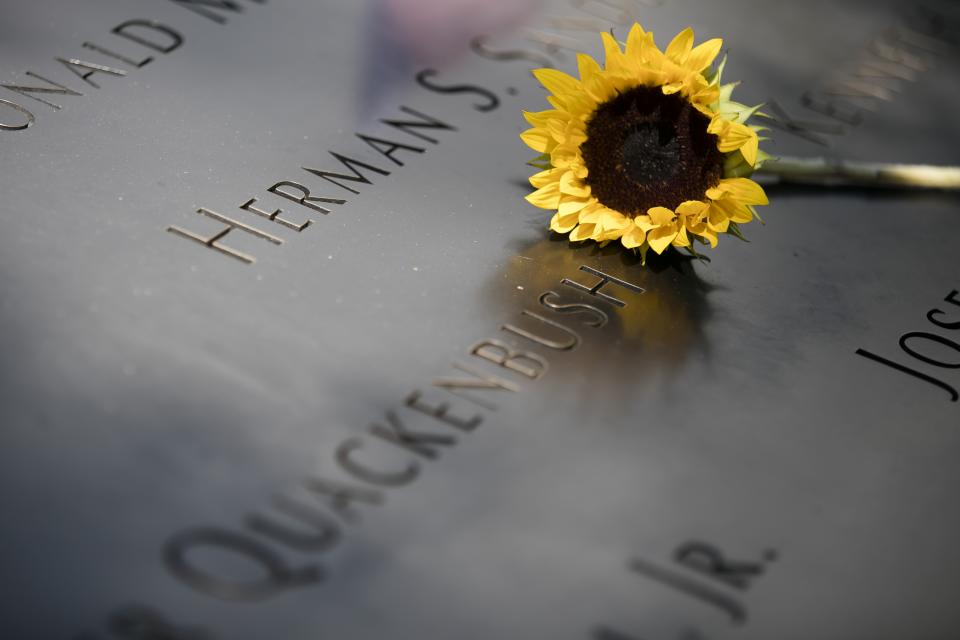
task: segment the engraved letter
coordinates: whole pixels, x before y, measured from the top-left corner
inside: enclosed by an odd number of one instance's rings
[[[826,88],[823,93],[828,95],[856,99],[890,101],[894,100],[894,90],[887,87],[868,81],[852,77],[848,77],[837,82]]]
[[[280,216],[283,212],[280,208],[276,209],[272,212],[265,211],[254,206],[258,201],[256,198],[252,198],[244,204],[240,206],[241,209],[252,212],[271,221],[275,222],[290,229],[301,232],[313,223],[309,219],[299,224],[286,219]]]
[[[252,530],[260,534],[271,538],[296,550],[307,552],[322,552],[333,546],[340,540],[341,534],[339,524],[326,514],[309,508],[287,497],[279,496],[272,501],[274,507],[288,516],[304,523],[309,530],[295,529],[283,524],[278,523],[270,517],[256,514],[247,517],[245,523]]]
[[[590,287],[584,285],[578,282],[565,278],[562,280],[562,284],[599,298],[617,306],[623,308],[628,304],[613,296],[606,294],[600,290],[608,284],[613,284],[618,285],[634,293],[641,294],[645,293],[644,289],[638,286],[584,265],[579,270],[601,278],[600,282]]]
[[[532,352],[515,350],[505,343],[495,339],[488,339],[473,346],[470,351],[471,355],[481,358],[533,380],[539,379],[546,373],[548,366],[547,361],[537,354]]]
[[[899,66],[912,72],[922,72],[928,70],[930,66],[923,58],[909,51],[900,45],[900,34],[894,32],[879,36],[870,42],[870,52],[882,60]]]
[[[737,624],[744,624],[747,620],[747,612],[744,606],[734,599],[721,592],[651,563],[636,557],[630,564],[630,568],[634,571],[653,581],[674,589],[683,594],[715,607],[729,615],[732,621]]]
[[[433,84],[427,80],[435,76],[438,72],[432,69],[427,69],[418,73],[416,77],[417,83],[429,90],[443,94],[451,94],[472,93],[477,94],[486,98],[487,102],[473,105],[475,110],[483,112],[488,112],[497,109],[500,104],[500,100],[495,94],[488,90],[474,85],[462,85],[442,86]]]
[[[553,291],[547,291],[540,296],[539,300],[540,304],[560,314],[576,314],[585,313],[594,317],[589,320],[584,320],[583,324],[595,328],[599,328],[604,326],[609,322],[609,317],[605,312],[594,306],[580,303],[562,304],[552,301],[551,298],[555,299],[559,298],[559,294]]]
[[[480,35],[470,41],[470,48],[472,52],[481,57],[500,62],[509,62],[519,60],[526,60],[532,62],[538,67],[554,68],[554,64],[552,60],[544,55],[536,51],[523,49],[498,51],[488,47],[489,37]]]
[[[844,134],[844,126],[834,123],[821,123],[796,120],[791,116],[774,100],[769,100],[768,107],[773,115],[765,118],[766,123],[775,128],[794,135],[824,147],[830,147],[830,142],[820,134],[839,135]]]
[[[510,381],[480,372],[475,369],[460,363],[454,363],[454,367],[474,377],[470,378],[438,378],[433,381],[433,386],[441,388],[453,394],[458,395],[482,407],[496,411],[497,405],[484,400],[475,398],[463,392],[463,389],[497,390],[515,392],[519,391],[520,387]]]
[[[408,484],[415,480],[419,474],[419,465],[414,462],[409,463],[405,469],[395,472],[386,472],[373,469],[366,465],[360,464],[351,455],[364,447],[364,441],[359,438],[352,438],[343,442],[337,449],[335,454],[338,462],[345,471],[359,480],[380,486],[400,486]]]
[[[127,72],[123,70],[83,61],[78,59],[71,59],[57,58],[57,60],[63,64],[72,72],[93,87],[99,89],[99,85],[88,78],[97,73],[102,73],[117,76],[126,76]],[[85,72],[77,69],[87,70]]]
[[[309,189],[303,185],[292,181],[282,181],[268,188],[269,192],[289,200],[307,207],[324,215],[328,214],[330,210],[315,203],[318,202],[344,205],[345,200],[320,197],[312,197]],[[285,190],[288,187],[296,190],[300,193],[295,194]]]
[[[563,342],[544,338],[526,330],[510,324],[501,325],[502,330],[510,332],[546,347],[561,351],[566,351],[575,349],[580,343],[580,338],[577,333],[563,325],[554,321],[529,311],[524,310],[521,315],[534,318],[543,323],[561,330],[569,336],[569,339]]]
[[[674,554],[677,562],[708,577],[740,589],[749,588],[751,579],[758,577],[763,573],[763,565],[756,563],[729,561],[720,550],[713,546],[702,542],[690,542],[679,547]]]
[[[959,353],[960,353],[960,344],[948,339],[935,334],[924,332],[909,332],[900,338],[899,343],[902,349],[910,355],[926,363],[939,367],[951,369],[960,369],[960,361],[953,363],[943,362],[932,358],[916,351],[908,345],[908,340],[918,339],[922,339],[941,344]]]
[[[372,184],[371,180],[359,172],[356,167],[361,167],[384,176],[391,175],[388,171],[373,166],[353,159],[331,151],[331,155],[352,171],[353,176],[333,172],[325,171],[304,167],[303,169],[355,194],[359,194],[360,192],[346,185],[340,183],[338,180],[344,180],[366,184]]]
[[[263,544],[249,536],[218,528],[191,529],[172,537],[164,546],[163,557],[165,564],[174,576],[197,591],[226,601],[249,602],[265,600],[275,596],[286,590],[319,582],[322,578],[320,567],[314,564],[295,569],[287,565],[282,557]],[[252,581],[242,581],[229,577],[221,577],[210,571],[197,566],[188,556],[188,552],[204,547],[213,548],[228,552],[259,565],[265,574],[260,578]]]
[[[420,119],[420,121],[380,120],[385,124],[401,130],[408,134],[429,142],[434,144],[438,144],[438,140],[420,132],[411,130],[415,128],[441,129],[446,130],[456,131],[456,128],[450,125],[405,106],[400,106],[401,110]]]
[[[0,130],[9,130],[13,131],[26,129],[32,125],[35,121],[35,117],[30,111],[16,103],[4,99],[0,99],[0,107],[6,106],[20,113],[26,118],[25,122],[18,124],[10,124],[0,120]]]
[[[379,424],[372,425],[369,430],[371,434],[403,448],[426,459],[435,459],[438,455],[437,450],[429,445],[450,446],[456,444],[456,439],[447,435],[408,431],[394,412],[390,411],[385,415],[389,428]]]
[[[954,330],[960,329],[960,320],[953,322],[948,322],[939,320],[935,317],[941,316],[947,313],[939,309],[933,309],[928,312],[927,317],[930,322],[937,326],[945,329]],[[945,301],[957,306],[960,306],[960,301],[956,298],[960,294],[957,290],[953,290],[945,299]]]
[[[175,3],[215,22],[219,24],[225,24],[228,22],[227,18],[212,9],[227,10],[236,13],[242,13],[243,7],[233,0],[171,0]]]
[[[112,29],[113,34],[131,41],[163,54],[167,54],[182,46],[184,39],[180,33],[160,23],[146,20],[129,20]],[[149,39],[135,32],[144,29],[154,31],[169,37],[169,42],[158,42],[154,39]],[[131,33],[130,28],[139,28]]]
[[[217,220],[225,224],[225,228],[208,237],[201,236],[193,232],[174,225],[168,227],[167,231],[176,235],[199,243],[248,264],[256,262],[254,257],[236,250],[220,243],[223,238],[235,229],[242,231],[280,246],[284,242],[277,237],[213,211],[201,207],[197,213]]]
[[[380,505],[385,501],[382,492],[364,487],[352,486],[315,477],[311,477],[304,481],[303,486],[312,493],[329,498],[329,507],[347,522],[355,522],[359,520],[359,516],[351,506],[352,502],[362,502],[372,505]]]
[[[363,135],[365,134],[356,134],[358,138],[364,141],[379,153],[383,155],[399,166],[403,166],[403,162],[392,155],[401,149],[417,153],[423,153],[425,149],[379,138]]]
[[[912,376],[945,390],[950,396],[952,402],[957,402],[960,397],[960,393],[955,389],[949,385],[937,379],[901,364],[892,361],[862,349],[858,349],[856,353],[866,358],[887,366],[893,369]]]
[[[844,105],[833,100],[818,100],[811,91],[805,91],[801,97],[801,103],[807,108],[842,122],[851,126],[859,126],[863,120],[863,114],[861,109],[848,105]]]
[[[419,391],[413,391],[405,400],[405,405],[412,410],[417,411],[447,424],[464,432],[470,432],[476,429],[482,422],[483,418],[478,414],[468,419],[457,416],[450,413],[450,404],[445,402],[435,405],[425,403],[422,399],[422,393]]]
[[[136,68],[141,68],[152,62],[154,58],[152,56],[148,56],[138,61],[133,60],[123,55],[102,47],[94,43],[84,42],[82,46],[87,49],[95,51],[103,55],[119,60]]]
[[[39,97],[32,95],[33,93],[48,94],[57,94],[75,96],[82,96],[82,94],[65,86],[47,79],[28,70],[25,74],[43,81],[54,87],[38,87],[8,84],[2,84],[1,86],[9,90],[19,94],[36,100],[51,107],[56,110],[61,110],[61,106]]]

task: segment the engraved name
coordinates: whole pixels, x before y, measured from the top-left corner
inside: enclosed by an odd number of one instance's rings
[[[948,336],[956,336],[953,332],[960,331],[960,291],[953,290],[943,299],[944,305],[931,308],[926,315],[927,322],[933,326],[921,327],[926,330],[905,332],[898,340],[899,347],[910,360],[894,359],[859,348],[856,353],[871,361],[945,391],[951,402],[957,402],[960,398],[957,388],[942,377],[950,371],[960,370],[960,343]]]
[[[813,120],[792,114],[777,100],[769,99],[765,108],[769,113],[761,116],[771,127],[823,147],[833,146],[831,140],[865,123],[867,112],[877,111],[884,102],[891,102],[904,93],[909,83],[915,83],[940,60],[952,52],[957,47],[958,19],[955,4],[940,1],[935,9],[923,4],[904,8],[901,19],[873,37],[843,64],[831,72],[823,74],[825,79],[817,86],[803,92],[799,98],[800,108],[816,114]]]
[[[800,95],[798,108],[814,113],[813,117],[797,115],[773,97],[766,101],[765,114],[756,114],[771,127],[823,147],[831,147],[833,139],[865,123],[867,113],[905,93],[905,89],[956,49],[960,30],[960,13],[956,4],[946,0],[930,0],[929,3],[905,7],[899,20],[874,36],[843,64],[823,75],[825,79]],[[663,6],[669,0],[569,0],[577,16],[549,15],[541,27],[524,29],[522,33],[526,45],[519,47],[492,47],[488,36],[479,36],[471,42],[471,50],[478,56],[500,63],[526,62],[529,67],[556,67],[583,49],[583,35],[608,30],[612,26],[627,28],[634,22],[642,22],[643,9]]]
[[[73,56],[57,56],[53,58],[61,74],[68,70],[75,78],[69,83],[62,77],[48,78],[49,72],[39,73],[30,69],[22,73],[31,80],[20,80],[14,83],[0,83],[0,88],[21,96],[17,101],[11,98],[0,98],[0,132],[16,132],[28,129],[36,124],[38,116],[23,101],[23,97],[32,100],[55,112],[64,109],[62,97],[77,98],[86,96],[84,91],[101,89],[100,83],[113,78],[122,78],[181,48],[185,40],[181,31],[163,23],[146,19],[130,19],[110,28],[109,38],[98,42],[84,41],[80,47],[86,51]],[[244,4],[234,0],[169,0],[199,16],[218,24],[228,24],[228,15],[244,13]],[[263,6],[269,0],[245,0]],[[75,77],[84,83],[77,86]]]
[[[176,236],[199,244],[246,265],[256,263],[256,256],[240,249],[233,243],[234,238],[245,235],[279,247],[285,243],[280,230],[299,234],[311,227],[316,220],[331,213],[333,207],[342,207],[377,180],[404,166],[407,158],[426,153],[428,147],[438,144],[440,132],[454,132],[456,127],[411,107],[400,106],[398,116],[379,120],[389,133],[356,132],[355,137],[380,156],[377,160],[359,159],[356,152],[328,151],[329,159],[313,164],[305,164],[300,168],[304,174],[279,180],[263,191],[276,201],[272,206],[261,203],[263,194],[253,197],[244,196],[229,215],[203,206],[196,210],[197,214],[218,223],[213,230],[202,232],[179,225],[170,225],[166,231]],[[455,95],[474,94],[473,108],[482,113],[499,108],[500,100],[492,91],[473,85],[440,83],[435,78],[438,72],[427,68],[416,75],[418,86],[435,93]],[[275,205],[284,202],[296,208],[294,212]],[[333,193],[320,189],[336,187]]]
[[[668,564],[637,557],[632,558],[628,564],[630,571],[638,576],[684,597],[688,603],[697,603],[723,615],[732,627],[742,627],[748,623],[748,611],[742,596],[766,573],[768,565],[779,558],[779,553],[773,549],[765,549],[758,560],[731,557],[717,546],[700,540],[690,540],[676,547]],[[604,625],[598,628],[592,634],[593,640],[641,640],[638,636],[627,634],[614,627]],[[689,626],[677,637],[689,640],[703,640],[707,637],[698,627]]]
[[[641,287],[588,266],[581,266],[578,272],[558,281],[556,288],[540,292],[536,306],[521,310],[517,317],[499,326],[497,333],[469,345],[463,358],[453,361],[450,370],[426,384],[411,389],[397,406],[388,410],[362,434],[346,438],[330,451],[331,462],[339,471],[338,477],[307,475],[296,486],[277,493],[271,502],[247,514],[239,527],[203,526],[184,530],[169,538],[163,550],[163,561],[170,573],[184,584],[203,595],[232,602],[256,602],[274,598],[286,592],[320,583],[326,575],[316,556],[330,553],[344,544],[351,529],[360,525],[364,512],[385,503],[388,493],[411,485],[425,472],[426,466],[454,448],[498,411],[500,398],[523,392],[524,385],[542,380],[549,370],[549,360],[577,350],[583,342],[582,332],[602,331],[614,314],[646,291]],[[258,577],[243,581],[218,572],[203,561],[211,553],[230,554],[258,569]],[[290,558],[304,555],[309,559],[295,561]]]

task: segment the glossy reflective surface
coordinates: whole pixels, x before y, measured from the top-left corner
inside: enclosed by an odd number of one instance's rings
[[[520,111],[545,109],[542,91],[526,72],[535,60],[573,70],[572,45],[597,54],[596,19],[623,36],[626,17],[605,3],[513,4],[491,14],[467,5],[417,21],[418,3],[240,2],[242,13],[151,0],[74,2],[1,3],[0,82],[52,88],[26,70],[82,94],[0,91],[0,143],[0,368],[0,548],[4,637],[349,638],[951,638],[957,635],[960,409],[949,391],[960,387],[958,279],[957,198],[942,194],[772,189],[765,225],[747,225],[748,245],[726,237],[708,264],[661,260],[646,269],[612,247],[573,246],[544,232],[547,218],[524,202],[529,172]],[[742,101],[769,103],[776,153],[956,165],[959,12],[947,1],[919,9],[892,2],[673,2],[630,4],[661,45],[690,23],[701,38],[724,36]],[[365,163],[362,180],[324,180],[322,171],[352,174],[330,152]],[[208,240],[229,227],[217,251],[167,230],[171,225]],[[134,18],[152,22],[125,28],[154,47],[110,31]],[[444,34],[430,47],[416,25]]]

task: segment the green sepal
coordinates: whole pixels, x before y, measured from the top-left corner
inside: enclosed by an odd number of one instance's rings
[[[536,157],[527,163],[530,166],[544,170],[548,170],[552,168],[551,158],[550,154],[545,153]]]
[[[710,258],[702,254],[698,253],[691,243],[691,245],[684,248],[691,256],[701,262],[706,263],[710,263]],[[705,243],[705,241],[694,235],[699,240]]]
[[[745,124],[763,105],[749,106],[733,101],[721,101],[720,113],[725,119]]]
[[[731,102],[732,94],[734,90],[741,82],[735,82],[733,83],[729,83],[725,85],[720,85],[720,103],[726,103]]]
[[[730,222],[728,226],[728,232],[744,242],[750,242],[743,234],[739,227],[738,223],[734,222]]]
[[[709,84],[719,84],[721,81],[722,75],[727,62],[727,55],[725,54],[719,63],[708,71],[704,76]]]
[[[725,155],[723,170],[723,177],[728,178],[732,178],[749,177],[755,171],[755,167],[750,165],[744,158],[739,149],[733,152]]]
[[[761,149],[757,153],[757,161],[755,167],[759,168],[767,161],[775,159],[775,157]]]

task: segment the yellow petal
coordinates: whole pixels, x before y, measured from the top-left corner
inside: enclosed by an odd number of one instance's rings
[[[599,243],[603,243],[605,244],[607,240],[606,235],[602,228],[595,226],[592,233],[589,238]]]
[[[629,249],[637,248],[644,243],[646,236],[645,232],[635,225],[631,225],[621,237],[621,242],[623,246]]]
[[[545,209],[557,209],[560,204],[561,196],[559,189],[559,182],[552,182],[525,197],[528,202],[534,206]]]
[[[702,201],[685,201],[676,208],[676,214],[683,216],[692,216],[694,217],[698,216],[707,208],[708,204]]]
[[[563,216],[578,213],[591,202],[588,200],[578,199],[562,196],[558,208],[558,212]]]
[[[535,188],[540,189],[548,184],[560,181],[564,173],[564,169],[555,168],[551,168],[533,175],[529,179],[530,184]]]
[[[684,66],[689,70],[699,73],[711,65],[723,46],[723,40],[719,38],[715,38],[707,41],[694,48],[687,58]]]
[[[598,211],[598,224],[603,230],[606,233],[616,232],[614,237],[619,237],[628,226],[633,226],[632,220],[625,216],[621,213],[601,205]]]
[[[759,137],[754,133],[747,141],[747,142],[740,147],[740,151],[746,161],[752,166],[756,165],[759,148]]]
[[[559,119],[550,119],[547,123],[546,128],[550,136],[555,140],[563,142],[567,141],[567,123]]]
[[[656,68],[661,68],[671,63],[664,53],[657,47],[652,31],[647,33],[642,43],[642,47],[639,53],[642,61]]]
[[[603,230],[599,237],[595,239],[604,243],[622,238],[624,231],[621,229],[616,229],[612,230]]]
[[[523,132],[520,136],[524,143],[534,150],[545,154],[551,147],[555,146],[556,143],[546,129],[535,127]]]
[[[578,145],[567,144],[563,144],[555,147],[551,152],[551,164],[557,167],[570,168],[580,160],[580,151]]]
[[[685,227],[681,226],[678,231],[675,238],[672,240],[671,244],[678,247],[690,247],[690,241]]]
[[[574,241],[583,241],[591,238],[595,230],[595,225],[591,224],[579,224],[570,234],[570,239]]]
[[[712,206],[707,219],[708,227],[712,230],[718,232],[726,232],[729,226],[729,218],[723,207]]]
[[[681,82],[675,82],[664,84],[662,86],[662,91],[664,95],[671,95],[677,93],[683,88],[684,84],[681,80]]]
[[[742,204],[736,201],[732,198],[727,198],[713,203],[712,207],[720,207],[729,220],[739,224],[749,222],[753,220],[753,213],[748,205]]]
[[[694,33],[692,29],[688,27],[673,39],[666,49],[665,54],[668,58],[678,64],[683,64],[690,53],[692,49],[694,41]]]
[[[650,220],[656,227],[672,226],[676,216],[673,210],[663,207],[651,207],[647,212]]]
[[[651,220],[649,215],[639,215],[634,218],[634,224],[645,232],[648,232],[657,227]]]
[[[707,190],[706,195],[713,200],[719,200],[727,193],[739,202],[746,205],[765,205],[770,203],[762,187],[754,181],[747,178],[729,178],[721,180],[718,186]]]
[[[577,53],[577,59],[578,67],[581,83],[585,84],[602,73],[602,68],[596,60],[587,54]]]
[[[624,69],[624,56],[616,39],[608,32],[602,32],[601,36],[605,52],[605,69],[608,71],[617,71]]]
[[[713,118],[716,114],[716,110],[712,107],[718,104],[719,98],[718,96],[719,92],[715,87],[708,87],[689,96],[689,99],[694,107],[709,118]]]
[[[581,88],[580,82],[571,76],[556,69],[543,68],[532,71],[534,75],[541,84],[551,93],[556,96],[562,98],[579,92]]]
[[[559,233],[569,233],[578,223],[577,216],[563,216],[557,212],[551,220],[550,229]]]
[[[650,39],[648,35],[638,23],[635,23],[629,32],[626,44],[626,56],[641,60],[645,49],[650,43]]]
[[[751,165],[755,165],[756,161],[759,141],[756,131],[744,124],[725,120],[717,115],[708,127],[708,132],[718,136],[718,150],[724,153],[729,153],[739,149],[744,157]]]
[[[600,219],[600,211],[603,206],[596,202],[592,202],[584,207],[579,213],[579,223],[597,224]]]
[[[657,254],[661,254],[671,243],[677,235],[677,229],[670,227],[659,227],[647,233],[647,240],[650,246]]]
[[[568,117],[566,113],[556,109],[537,112],[524,112],[523,114],[526,121],[533,127],[539,127],[546,128],[548,122],[552,119],[563,119]]]
[[[708,228],[704,228],[702,231],[697,234],[701,236],[708,240],[712,248],[716,247],[718,243],[718,233]]]
[[[590,196],[591,192],[590,187],[577,178],[573,171],[567,170],[560,179],[560,189],[562,193],[577,197],[584,198]]]
[[[602,104],[614,96],[617,90],[609,77],[605,76],[596,76],[585,84],[585,91],[587,96],[596,104]],[[582,114],[586,117],[590,115],[590,112]]]

